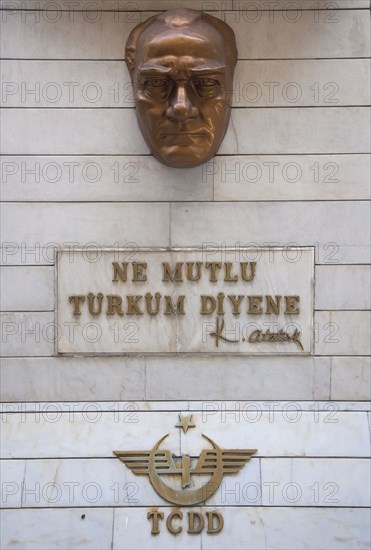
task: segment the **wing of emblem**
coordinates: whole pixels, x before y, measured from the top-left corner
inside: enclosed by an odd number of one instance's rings
[[[217,448],[217,449],[208,450],[204,449],[201,453],[195,468],[191,473],[204,474],[211,474],[221,467],[223,474],[229,474],[236,473],[240,470],[256,451],[257,450],[251,450],[229,449],[229,450]]]
[[[148,474],[149,470],[149,460],[151,451],[113,451],[120,460],[124,462],[126,466],[130,469],[136,474]]]
[[[168,450],[151,450],[147,451],[113,451],[125,464],[130,469],[137,475],[144,474],[148,475],[151,467],[159,474],[164,473],[172,473],[175,471],[179,472],[172,458],[171,452]]]

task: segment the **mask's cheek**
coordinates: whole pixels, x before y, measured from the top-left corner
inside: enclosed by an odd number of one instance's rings
[[[229,115],[229,108],[227,103],[222,100],[218,100],[216,101],[210,101],[200,107],[200,111],[201,119],[205,121],[210,129],[214,131],[223,132],[223,128],[225,125]]]

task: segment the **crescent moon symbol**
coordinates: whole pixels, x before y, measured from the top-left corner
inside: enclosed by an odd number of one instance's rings
[[[206,484],[195,490],[177,490],[170,487],[163,482],[156,470],[155,459],[154,453],[151,453],[149,460],[149,478],[155,490],[161,497],[170,502],[182,505],[193,505],[204,501],[214,494],[218,488],[222,480],[223,474],[223,469],[221,461],[217,461],[217,465],[210,479]],[[169,434],[167,434],[156,443],[152,450],[156,451],[160,445]],[[209,438],[204,435],[202,436],[211,443],[214,449],[218,451],[220,448]]]

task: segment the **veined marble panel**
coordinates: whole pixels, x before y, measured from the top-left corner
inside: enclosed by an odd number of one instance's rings
[[[287,0],[277,0],[271,3],[265,0],[184,0],[181,5],[188,8],[214,12],[217,17],[219,10],[229,10],[233,8],[234,10],[265,11],[277,10],[294,11],[298,8],[298,4],[290,2]],[[126,11],[135,10],[165,10],[174,8],[174,0],[136,0],[135,3],[131,3],[126,0],[117,0],[113,3],[102,0],[95,1],[94,4],[86,4],[86,0],[76,0],[73,5],[76,11],[86,10],[87,11],[112,11],[121,10]],[[8,0],[0,0],[0,5],[1,9],[19,10],[38,10],[57,11],[61,9],[68,11],[68,4],[57,2],[50,3],[50,0],[28,0],[27,4]],[[330,4],[327,0],[317,0],[316,8],[322,10],[337,11],[343,9],[369,8],[369,0],[339,0]],[[313,0],[300,0],[300,9],[313,9]]]
[[[330,362],[329,358],[301,357],[242,357],[238,358],[230,357],[219,358],[215,356],[207,358],[175,358],[169,361],[165,358],[148,358],[147,362],[146,381],[147,399],[180,399],[205,400],[205,392],[203,388],[207,388],[208,399],[243,399],[265,399],[269,400],[284,399],[310,399],[328,399],[329,395],[330,373],[329,374]],[[197,385],[193,382],[197,374]]]
[[[275,458],[273,459],[262,459],[261,464],[262,487],[263,505],[268,506],[361,506],[368,507],[370,502],[371,472],[369,459],[311,459],[301,458],[285,459]]]
[[[87,256],[92,259],[100,254],[102,246],[126,249],[128,254],[134,254],[139,246],[169,246],[170,206],[165,203],[120,203],[116,204],[108,203],[92,204],[70,203],[66,204],[50,203],[7,203],[2,205],[2,236],[4,245],[9,245],[5,256],[9,258],[16,252],[21,264],[55,262],[55,249],[68,248],[73,256],[75,248],[83,248]]]
[[[47,409],[37,410],[33,413],[15,413],[10,411],[2,416],[3,458],[12,458],[19,457],[38,458],[57,457],[68,458],[91,457],[100,458],[107,457],[115,459],[114,450],[143,448],[152,449],[156,442],[166,434],[170,434],[167,440],[167,444],[175,454],[179,454],[180,450],[179,428],[174,428],[179,416],[176,412],[138,412],[134,403],[131,408],[114,409],[109,412],[103,412],[99,404],[91,402],[86,404],[84,412],[64,412],[55,404],[51,402]]]
[[[102,156],[9,156],[1,158],[1,192],[3,200],[20,202],[35,201],[82,201],[86,202],[107,201],[201,201],[205,200],[228,201],[253,201],[369,199],[370,195],[369,176],[371,158],[367,155],[345,155],[321,155],[289,156],[275,155],[253,156],[242,155],[230,156],[218,156],[201,167],[190,169],[177,169],[166,167],[150,156],[122,156],[118,157]]]
[[[367,265],[340,266],[332,265],[323,266],[316,266],[315,278],[316,280],[316,309],[330,310],[367,310],[371,309],[371,266]]]
[[[179,428],[175,426],[178,421],[178,411],[140,412],[133,406],[132,410],[116,408],[109,412],[103,412],[98,403],[90,402],[83,412],[63,412],[52,402],[48,408],[28,413],[14,411],[13,407],[3,414],[2,435],[4,443],[1,449],[3,458],[75,458],[90,457],[95,458],[114,457],[113,450],[150,450],[165,434],[171,434],[161,446],[176,454],[180,452],[198,457],[200,450],[211,447],[201,435],[206,435],[222,448],[258,449],[255,457],[295,456],[318,457],[368,457],[370,450],[367,412],[341,412],[331,403],[319,410],[315,405],[311,411],[303,411],[298,403],[289,402],[279,411],[274,406],[262,407],[259,402],[247,404],[234,410],[226,410],[222,402],[217,404],[205,402],[202,411],[193,412],[183,411],[183,417],[192,414],[196,429],[189,429],[186,434],[179,434]]]
[[[40,10],[50,12],[57,11],[82,11],[87,12],[87,17],[91,14],[92,18],[94,12],[98,12],[105,11],[109,12],[116,11],[134,12],[146,10],[163,10],[174,9],[174,0],[135,0],[135,2],[124,0],[116,0],[112,2],[105,0],[96,0],[92,3],[81,0],[74,1],[72,5],[65,3],[61,0],[52,3],[48,0],[27,0],[27,3],[23,2],[16,2],[8,0],[0,0],[0,5],[1,9],[5,9],[16,10]],[[232,9],[233,0],[211,0],[209,3],[204,0],[182,0],[182,7],[198,10],[209,11],[228,9]],[[353,1],[355,7],[363,7],[367,0],[344,0],[347,2]],[[320,7],[325,0],[319,0]],[[309,5],[309,0],[305,0]]]
[[[371,400],[371,361],[370,357],[333,357],[331,361],[331,399],[348,399]]]
[[[95,401],[94,406],[98,411],[110,413],[114,411],[118,413],[126,412],[128,417],[134,412],[162,412],[167,411],[172,412],[191,411],[191,412],[208,410],[206,406],[216,411],[220,408],[224,411],[233,413],[255,407],[260,407],[261,412],[286,412],[291,406],[303,412],[325,412],[332,416],[334,412],[371,412],[371,403],[367,401],[270,401],[255,400],[215,401],[133,401]],[[25,414],[30,413],[31,415],[35,413],[48,415],[51,411],[63,413],[70,413],[83,412],[87,410],[91,401],[80,401],[58,402],[54,401],[52,405],[48,402],[12,402],[0,403],[0,412],[6,415],[20,413]]]
[[[87,509],[80,509],[20,510],[2,510],[2,521],[1,544],[3,549],[32,550],[47,550],[54,549],[64,550],[68,548],[77,548],[85,550],[107,550],[111,548],[114,512],[113,508]]]
[[[6,507],[9,507],[10,498],[7,494],[13,493],[14,505],[22,503],[22,507],[32,508],[73,507],[86,506],[90,507],[113,506],[159,506],[170,507],[174,506],[159,496],[151,485],[147,475],[137,476],[116,457],[111,459],[47,459],[26,461],[25,479],[20,481],[9,473],[3,500],[6,499]],[[238,475],[226,475],[216,493],[207,501],[209,505],[234,505],[238,504],[261,505],[260,459],[251,459]],[[168,486],[179,489],[179,478],[168,476],[165,481]],[[197,485],[196,476],[192,476],[192,489]],[[16,461],[6,461],[13,465]],[[36,489],[33,493],[32,488]]]
[[[0,303],[2,311],[49,311],[54,310],[54,271],[53,267],[40,267],[36,266],[28,267],[15,267],[7,266],[0,268],[0,292],[1,298]]]
[[[231,411],[226,411],[220,403],[216,408],[213,404],[205,402],[203,412],[195,412],[193,418],[199,429],[191,430],[186,435],[182,434],[182,453],[192,453],[195,448],[202,448],[203,441],[200,430],[223,448],[253,448],[258,450],[255,456],[352,456],[366,457],[370,443],[365,441],[357,445],[354,435],[355,423],[360,422],[359,429],[363,423],[364,437],[367,437],[366,412],[338,412],[336,405],[329,404],[326,412],[316,410],[303,412],[298,404],[290,401],[282,411],[275,412],[274,405],[270,407],[268,412],[257,403],[249,404]]]
[[[369,107],[322,107],[314,108],[286,107],[255,109],[234,108],[226,135],[220,149],[220,154],[228,155],[291,154],[311,154],[368,153],[370,148],[369,123]],[[9,155],[73,155],[141,155],[149,153],[138,126],[134,109],[16,109],[3,109],[2,117],[3,135],[2,153]],[[125,132],[130,127],[133,131]]]
[[[266,0],[233,0],[233,8],[237,10],[240,9],[258,10],[259,9],[267,11],[275,10],[294,11],[301,9],[313,9],[314,6],[311,0],[300,0],[300,4],[297,2],[289,2],[286,0],[278,0],[271,3]],[[328,0],[317,0],[316,9],[322,10],[337,11],[343,9],[355,9],[357,8],[364,9],[369,7],[369,0],[339,0],[330,4],[329,4]],[[7,0],[1,0],[5,2]]]
[[[293,12],[237,10],[215,13],[227,21],[235,31],[239,55],[241,59],[307,58],[367,57],[369,53],[369,20],[367,10],[341,10],[325,11],[313,10]],[[2,41],[1,45],[3,56],[7,58],[45,59],[122,59],[124,55],[123,48],[131,29],[144,20],[155,13],[134,11],[121,13],[99,11],[90,13],[65,11],[28,13],[24,11],[10,10],[3,17]],[[303,41],[303,36],[311,36],[310,40]]]
[[[237,474],[225,475],[216,493],[207,500],[207,506],[273,506],[368,507],[370,499],[370,464],[368,459],[318,458],[285,458],[259,459],[253,457]],[[148,477],[136,475],[119,460],[108,459],[41,459],[22,461],[2,461],[2,506],[7,507],[30,508],[124,506],[157,506],[168,507],[172,505],[157,494],[151,484]],[[180,482],[169,476],[165,479],[168,486],[175,487]],[[192,486],[196,487],[197,479],[192,475]]]
[[[279,155],[249,156],[245,155],[227,156],[219,155],[214,158],[214,162],[204,166],[203,173],[203,179],[214,179],[214,197],[216,201],[245,201],[322,200],[368,199],[370,195],[369,175],[370,171],[370,157],[366,155],[344,155],[303,155],[283,156]],[[12,189],[15,194],[17,187],[17,183],[14,189],[11,185],[3,187]],[[30,185],[32,191],[36,186]]]
[[[351,201],[327,202],[303,202],[292,203],[278,202],[214,203],[199,203],[185,204],[179,203],[171,205],[171,233],[173,246],[197,246],[202,241],[204,249],[221,250],[227,246],[236,246],[241,248],[256,243],[261,246],[286,246],[290,243],[311,246],[315,245],[316,255],[316,264],[363,263],[370,263],[370,211],[368,203]],[[344,223],[337,223],[340,218]]]
[[[20,550],[28,549],[75,548],[105,550],[142,550],[150,545],[159,545],[164,550],[202,549],[223,550],[231,545],[238,550],[264,550],[268,548],[280,550],[296,550],[303,547],[313,550],[347,550],[351,549],[366,550],[369,546],[369,514],[367,510],[355,508],[321,509],[312,508],[222,507],[191,508],[205,515],[209,511],[217,511],[224,516],[224,527],[219,535],[209,535],[205,533],[188,536],[186,524],[179,536],[170,535],[163,520],[160,533],[155,540],[150,534],[151,526],[147,518],[148,508],[109,508],[89,510],[85,508],[67,509],[7,510],[3,512],[3,520],[2,547],[6,550],[13,548]],[[185,519],[187,524],[187,511],[185,511]]]
[[[51,201],[63,201],[67,202],[80,201],[86,202],[109,201],[114,202],[133,201],[174,201],[213,200],[213,179],[206,172],[213,173],[212,161],[203,166],[189,169],[178,169],[165,166],[151,156],[146,156],[79,156],[41,156],[29,157],[9,156],[1,158],[1,192],[2,200],[23,202],[32,201],[46,202]]]
[[[41,358],[25,357],[21,358],[3,358],[0,372],[1,382],[1,400],[6,401],[39,401],[46,400],[51,401],[100,400],[104,399],[121,401],[130,399],[139,400],[145,399],[146,380],[145,375],[145,359],[141,358],[106,357],[102,366],[102,358],[86,357],[80,358],[58,357]],[[311,373],[307,373],[308,383],[311,378]],[[329,392],[329,385],[325,387]]]
[[[1,497],[1,508],[20,508],[22,503],[22,484],[25,478],[25,460],[1,460],[0,463]]]
[[[53,355],[54,351],[55,333],[55,317],[54,312],[35,312],[25,313],[15,312],[5,313],[0,313],[1,341],[2,355],[6,357],[35,356],[41,357]]]
[[[367,199],[371,196],[368,178],[370,170],[369,155],[325,155],[285,156],[277,155],[255,156],[240,155],[236,156],[217,156],[210,162],[200,167],[186,170],[165,167],[151,156],[92,157],[86,156],[31,156],[9,156],[1,158],[1,191],[3,200],[20,202],[35,201],[115,201],[197,201],[208,200],[227,201],[322,200]]]
[[[298,354],[311,352],[312,330],[314,249],[272,250],[251,250],[242,255],[239,250],[230,250],[218,255],[206,253],[200,249],[177,251],[136,251],[134,257],[122,251],[104,251],[93,263],[81,252],[75,252],[72,263],[69,251],[58,253],[58,312],[57,321],[60,332],[57,343],[57,353],[189,353]],[[136,276],[134,269],[141,266],[140,275]]]
[[[371,311],[317,311],[315,315],[316,331],[315,352],[318,355],[370,355],[371,349]]]
[[[330,395],[330,359],[326,357],[251,357],[240,356],[234,357],[217,356],[207,357],[180,356],[162,357],[110,357],[106,356],[103,368],[101,357],[3,358],[0,371],[1,383],[1,399],[6,402],[73,401],[103,400],[115,401],[154,399],[176,401],[183,409],[182,400],[205,399],[205,387],[209,399],[275,400],[286,399],[327,400]],[[350,390],[348,398],[352,398],[354,390]],[[196,372],[198,383],[193,383]],[[342,394],[344,398],[347,394],[345,387]]]

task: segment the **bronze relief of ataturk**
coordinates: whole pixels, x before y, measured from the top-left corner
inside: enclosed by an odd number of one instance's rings
[[[137,117],[142,134],[151,152],[160,162],[173,167],[192,167],[205,163],[215,155],[226,133],[230,116],[234,69],[237,61],[237,50],[233,31],[225,22],[205,13],[187,9],[177,9],[168,11],[150,18],[133,29],[126,44],[126,62],[131,76],[136,104]]]

